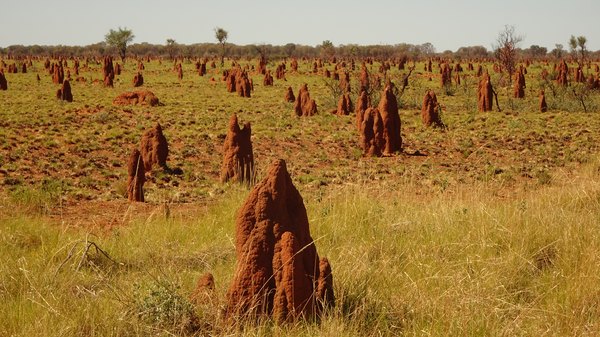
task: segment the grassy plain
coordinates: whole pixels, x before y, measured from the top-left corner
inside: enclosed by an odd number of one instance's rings
[[[212,335],[364,336],[423,335],[445,336],[596,335],[600,329],[600,161],[598,156],[600,96],[587,92],[585,113],[576,95],[581,87],[552,88],[538,79],[542,68],[553,69],[539,62],[528,67],[526,99],[513,100],[501,74],[492,74],[503,112],[476,113],[476,76],[467,71],[460,86],[440,89],[439,74],[424,73],[419,62],[399,103],[405,154],[386,158],[362,158],[353,116],[330,115],[336,103],[329,80],[309,72],[313,63],[301,62],[300,74],[287,73],[287,81],[276,80],[273,87],[262,87],[262,75],[252,74],[255,90],[251,99],[227,93],[218,68],[199,78],[192,63],[184,62],[184,79],[179,81],[170,61],[145,63],[144,87],[154,92],[165,105],[157,107],[114,107],[111,100],[130,87],[137,63],[130,59],[112,89],[93,82],[101,79],[100,65],[92,64],[80,74],[87,82],[72,82],[74,103],[64,103],[53,98],[57,88],[37,61],[27,74],[7,74],[9,89],[0,96],[0,336],[79,336],[180,335],[190,312],[198,317],[202,328],[196,333]],[[233,327],[219,315],[235,265],[234,218],[249,190],[238,185],[218,183],[222,144],[231,113],[252,124],[253,143],[259,179],[275,158],[285,159],[293,179],[304,198],[319,255],[328,256],[333,268],[337,306],[318,323],[302,322],[282,327],[268,321],[258,326]],[[183,169],[181,177],[154,171],[145,186],[147,204],[129,204],[123,197],[127,175],[125,161],[131,148],[138,145],[142,132],[159,121],[170,145],[169,166]],[[312,118],[294,118],[291,105],[282,100],[288,85],[296,91],[306,81],[321,112]],[[420,120],[420,104],[427,88],[434,88],[443,107],[442,118],[448,129],[424,129]],[[214,295],[195,305],[187,301],[199,276],[208,271],[216,276]],[[550,112],[537,112],[537,93],[545,87]],[[393,67],[389,74],[397,84],[403,73]],[[376,63],[368,69],[375,75],[380,66]]]

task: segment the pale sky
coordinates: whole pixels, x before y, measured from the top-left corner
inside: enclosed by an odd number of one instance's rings
[[[336,47],[342,44],[389,44],[408,43],[415,44],[432,43],[438,52],[446,50],[456,51],[459,47],[481,45],[491,50],[498,34],[507,25],[514,25],[517,32],[525,37],[519,47],[526,48],[534,43],[552,50],[557,42],[568,48],[568,40],[571,35],[588,37],[588,50],[600,50],[600,0],[503,0],[499,1],[477,0],[374,0],[368,1],[342,0],[251,0],[216,0],[212,1],[172,0],[0,0],[0,48],[15,44],[32,45],[86,45],[100,42],[111,28],[126,27],[132,30],[135,36],[134,43],[164,44],[167,37],[183,44],[215,42],[213,29],[220,26],[229,32],[229,42],[241,45],[263,43],[277,45],[292,43],[315,46],[326,40],[331,40]]]

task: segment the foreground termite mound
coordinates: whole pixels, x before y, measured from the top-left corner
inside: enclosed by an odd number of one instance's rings
[[[154,127],[146,131],[143,135],[141,141],[141,152],[145,171],[151,171],[153,165],[157,165],[163,168],[167,167],[166,161],[169,153],[167,140],[163,134],[161,125],[157,122]]]
[[[236,249],[237,265],[233,280],[227,294],[226,316],[244,319],[257,319],[261,317],[272,317],[277,321],[293,321],[300,318],[316,318],[322,313],[323,309],[334,305],[333,280],[328,259],[319,259],[316,248],[310,233],[307,213],[301,195],[293,184],[284,160],[277,160],[271,166],[265,179],[255,186],[238,213],[236,221]]]
[[[145,105],[154,106],[159,105],[159,99],[155,95],[155,94],[148,90],[138,90],[140,91],[125,92],[116,97],[113,101],[113,105]]]
[[[223,160],[220,177],[222,183],[232,180],[236,180],[241,183],[252,184],[254,176],[254,162],[251,138],[251,128],[250,123],[246,123],[242,129],[239,125],[237,115],[234,114],[230,119],[228,132],[224,142],[223,151]]]

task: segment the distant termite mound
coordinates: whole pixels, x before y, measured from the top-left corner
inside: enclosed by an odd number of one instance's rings
[[[236,224],[236,252],[237,264],[233,279],[227,294],[226,316],[237,318],[244,320],[265,317],[272,317],[279,322],[290,322],[298,319],[319,317],[325,309],[334,305],[333,279],[329,262],[326,258],[320,259],[310,233],[307,213],[301,195],[293,184],[284,161],[279,159],[271,165],[266,178],[254,187],[237,215]]]
[[[226,182],[232,180],[237,181],[241,183],[252,184],[254,177],[254,161],[251,137],[251,128],[250,123],[246,123],[242,129],[238,124],[238,116],[234,114],[230,119],[228,132],[223,145],[223,162],[221,168],[220,178],[221,182]]]
[[[263,80],[263,85],[266,86],[273,86],[273,77],[270,70],[266,70]]]
[[[558,70],[557,83],[562,86],[568,86],[568,75],[569,69],[565,61],[563,59],[558,67]]]
[[[60,89],[57,90],[57,92],[56,97],[61,100],[69,102],[73,102],[73,98],[69,81],[65,79]]]
[[[526,86],[524,72],[524,68],[521,66],[515,75],[513,93],[514,98],[524,98],[525,96],[525,90]]]
[[[145,105],[154,106],[159,105],[159,99],[155,95],[155,94],[148,90],[138,90],[140,91],[126,92],[122,93],[113,100],[113,105]]]
[[[134,76],[133,81],[133,86],[135,87],[139,87],[143,85],[144,84],[144,80],[143,75],[139,72]]]
[[[144,170],[148,172],[152,170],[153,165],[157,165],[164,169],[168,167],[166,163],[169,152],[168,143],[164,135],[160,124],[156,123],[154,127],[146,131],[142,136],[140,150],[143,158]]]
[[[539,106],[540,112],[547,112],[548,109],[545,97],[545,93],[544,90],[542,90],[540,91],[539,100]]]
[[[111,56],[106,56],[103,60],[103,65],[102,69],[104,78],[103,81],[105,87],[113,87],[113,85],[115,73],[113,65],[113,60]]]
[[[300,88],[295,102],[294,109],[296,116],[310,116],[314,115],[318,112],[317,109],[317,105],[314,99],[311,99],[309,93],[307,84],[305,83]]]
[[[0,71],[0,90],[2,90],[4,91],[8,89],[8,83],[4,74],[4,72],[1,68]]]
[[[336,113],[338,115],[348,115],[355,109],[351,100],[350,93],[346,92],[340,98],[338,102]]]
[[[438,113],[439,109],[439,105],[437,101],[437,97],[434,91],[430,90],[425,94],[423,101],[421,115],[423,124],[428,127],[430,126],[439,127],[445,127]]]
[[[296,99],[294,94],[293,91],[292,87],[288,87],[285,95],[284,100],[289,103],[293,103],[295,100]]]
[[[356,116],[356,121],[357,129],[360,130],[361,128],[362,123],[364,114],[367,109],[371,106],[370,98],[366,91],[362,91],[360,95],[355,108]]]
[[[138,149],[133,149],[128,162],[128,182],[127,186],[128,198],[131,201],[140,202],[144,202],[144,198],[143,185],[145,181],[145,175],[144,166],[141,154]]]
[[[478,111],[483,112],[491,111],[493,107],[493,102],[494,92],[489,74],[485,72],[482,77],[479,83],[478,90]]]

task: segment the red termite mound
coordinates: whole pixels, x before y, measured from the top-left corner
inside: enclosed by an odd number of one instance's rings
[[[333,282],[330,265],[326,259],[320,259],[310,233],[307,213],[301,195],[293,184],[284,161],[279,159],[271,165],[267,177],[253,188],[237,216],[236,223],[236,249],[237,265],[233,280],[227,294],[226,315],[242,318],[269,316],[280,322],[319,316],[324,308],[334,306]]]
[[[426,126],[430,126],[432,125],[438,127],[443,127],[444,125],[440,117],[438,112],[439,108],[439,105],[437,101],[437,97],[433,91],[429,90],[424,96],[421,114],[423,123]]]
[[[134,76],[133,81],[133,85],[134,87],[138,87],[142,86],[144,82],[143,75],[139,72]]]
[[[295,100],[296,99],[294,95],[292,87],[288,87],[288,88],[285,95],[285,101],[289,103],[293,103]]]
[[[524,98],[525,96],[525,90],[526,86],[524,72],[524,68],[521,66],[515,75],[514,90],[514,98]]]
[[[72,102],[73,98],[69,81],[65,79],[60,89],[58,89],[57,94],[57,98],[68,102]]]
[[[557,83],[562,86],[568,86],[568,74],[569,70],[567,65],[565,61],[563,59],[558,67],[558,70]]]
[[[363,117],[365,112],[371,105],[370,99],[366,91],[362,91],[357,102],[356,107],[356,121],[357,129],[360,130],[362,125]]]
[[[133,149],[128,162],[128,186],[127,184],[128,199],[131,201],[144,202],[144,198],[143,185],[145,181],[145,174],[143,161],[139,149]]]
[[[0,69],[0,90],[4,90],[3,91],[8,89],[8,84],[6,78],[2,69]]]
[[[273,86],[273,77],[270,70],[266,70],[263,81],[263,85],[266,86]]]
[[[277,75],[275,77],[279,80],[285,80],[285,71],[286,67],[285,63],[281,63],[281,64],[277,66],[275,74]]]
[[[59,62],[59,63],[54,65],[52,79],[54,84],[62,84],[64,80],[64,69],[62,65],[63,64]]]
[[[254,162],[251,138],[251,128],[250,123],[246,123],[243,128],[240,128],[236,113],[230,119],[228,132],[223,145],[223,161],[220,176],[221,182],[226,182],[230,180],[236,180],[241,183],[253,184],[254,174]]]
[[[548,107],[547,106],[545,98],[545,94],[544,90],[542,90],[540,91],[539,100],[539,104],[540,112],[547,112]]]
[[[307,84],[305,83],[300,88],[295,102],[294,109],[296,116],[311,116],[317,114],[317,107],[316,102],[312,99],[310,97]]]
[[[363,155],[372,157],[373,156],[378,157],[382,155],[385,144],[383,133],[383,124],[381,116],[377,108],[369,107],[364,113],[360,128],[361,144],[363,151]]]
[[[154,127],[146,131],[142,136],[140,149],[142,156],[145,171],[151,171],[153,165],[158,165],[163,168],[167,168],[166,162],[169,152],[168,143],[164,135],[160,124],[156,123]]]
[[[155,106],[159,104],[159,99],[155,95],[155,94],[150,91],[146,90],[138,90],[140,91],[125,92],[116,97],[113,101],[113,105],[146,105]]]
[[[441,73],[441,86],[444,87],[452,84],[452,69],[449,65],[448,63],[444,63],[441,67],[440,71]]]
[[[492,111],[493,101],[493,88],[491,83],[491,79],[488,73],[486,71],[482,77],[479,83],[478,90],[478,111],[482,112]]]
[[[346,92],[340,98],[338,102],[336,113],[338,115],[349,115],[354,109],[353,104],[351,100],[350,93]]]
[[[370,86],[369,79],[369,74],[367,70],[366,65],[364,62],[361,68],[360,79],[360,91],[368,91]]]
[[[291,63],[290,64],[292,71],[297,72],[298,72],[298,63],[297,59],[292,59]]]
[[[401,123],[398,110],[397,99],[393,92],[393,85],[389,81],[381,95],[381,99],[378,106],[378,110],[381,116],[383,124],[383,134],[385,141],[385,146],[383,151],[383,155],[390,155],[401,151],[402,142],[401,133]]]
[[[104,79],[103,82],[106,87],[113,87],[114,78],[115,74],[113,64],[113,60],[111,56],[106,56],[103,61],[103,69],[102,67]]]

